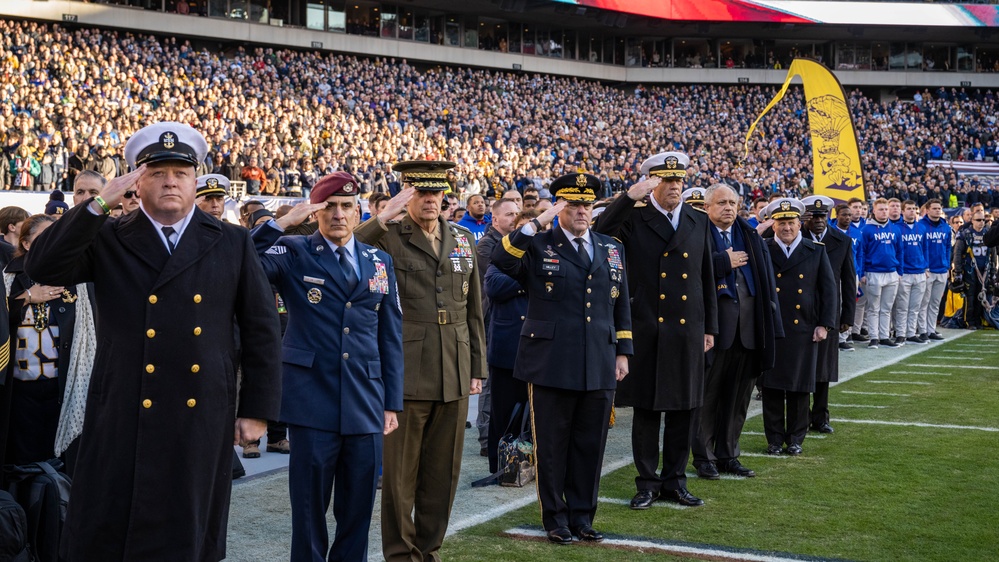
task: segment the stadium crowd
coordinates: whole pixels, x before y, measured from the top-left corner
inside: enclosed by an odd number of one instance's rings
[[[811,150],[800,89],[765,119],[743,162],[743,132],[774,94],[774,88],[691,85],[620,89],[580,79],[444,67],[419,69],[403,60],[376,59],[256,47],[215,50],[194,47],[188,41],[92,28],[68,30],[57,24],[0,20],[0,148],[0,186],[4,189],[69,189],[78,171],[92,168],[108,178],[123,174],[122,143],[144,123],[163,120],[197,123],[210,143],[211,164],[198,170],[248,182],[248,193],[306,195],[319,176],[341,169],[359,176],[364,191],[397,191],[399,178],[387,166],[397,160],[449,158],[458,164],[454,171],[459,193],[494,195],[532,183],[540,188],[564,172],[583,167],[600,177],[607,195],[635,182],[642,155],[664,147],[691,153],[693,185],[706,186],[719,180],[734,186],[742,196],[799,195],[808,190]],[[999,201],[996,186],[987,180],[964,179],[946,167],[927,167],[929,159],[995,162],[998,142],[993,136],[998,99],[992,90],[940,89],[920,92],[913,101],[878,102],[855,91],[850,96],[871,195],[902,195],[921,203],[936,196],[951,208],[969,200]]]
[[[182,397],[199,382],[118,391],[140,379],[107,374],[181,372],[230,380],[234,309],[243,348],[270,383],[243,393],[266,397],[237,419],[236,438],[245,453],[277,417],[291,425],[279,453],[292,452],[293,558],[328,550],[325,513],[306,499],[331,492],[334,476],[323,463],[353,465],[352,472],[335,471],[339,497],[353,482],[359,494],[349,510],[333,505],[339,531],[334,545],[364,560],[378,466],[384,466],[382,526],[385,559],[433,558],[444,539],[458,477],[468,396],[507,378],[503,396],[492,386],[492,410],[507,414],[526,389],[543,404],[536,443],[574,440],[564,459],[539,445],[539,486],[552,486],[548,471],[587,466],[540,493],[547,539],[558,544],[604,539],[592,526],[599,472],[611,403],[635,408],[636,511],[662,500],[693,508],[704,503],[687,489],[686,468],[692,453],[699,478],[755,477],[739,460],[738,441],[755,378],[761,378],[768,455],[800,455],[807,430],[831,434],[827,384],[836,380],[839,353],[862,341],[871,349],[938,341],[937,316],[947,287],[966,296],[961,321],[974,330],[996,322],[996,237],[989,225],[999,214],[999,188],[928,161],[996,161],[995,93],[942,89],[909,102],[878,103],[855,92],[850,97],[866,163],[870,201],[852,200],[829,222],[832,200],[809,195],[811,148],[801,96],[792,97],[767,118],[743,163],[742,132],[774,94],[768,88],[693,86],[623,90],[581,80],[447,68],[419,69],[404,62],[257,48],[212,53],[172,39],[6,21],[2,33],[4,189],[73,192],[73,211],[55,195],[46,216],[8,207],[0,211],[13,367],[4,399],[12,401],[6,459],[27,463],[63,454],[85,484],[74,489],[67,542],[88,552],[134,548],[125,538],[136,513],[125,496],[109,521],[120,542],[87,530],[106,523],[84,516],[119,480],[98,475],[94,442],[136,459],[135,492],[165,489],[156,455],[189,448],[166,419],[196,411],[225,438],[203,445],[210,454],[175,476],[227,474],[230,419],[218,421],[210,404],[230,391]],[[221,223],[221,201],[232,181],[245,181],[248,194],[309,196],[309,202],[270,213],[259,200],[243,202],[241,227]],[[191,504],[210,511],[217,527],[206,544],[188,545],[191,560],[224,558],[225,512],[180,496],[164,517],[171,520]],[[86,385],[65,391],[66,377],[90,379],[109,400],[129,405],[83,423]],[[495,471],[505,415],[479,421],[481,451]],[[154,455],[113,430],[121,420],[160,430]],[[127,361],[108,363],[107,332],[133,337]],[[367,451],[361,465],[323,444],[330,435]],[[204,284],[224,266],[238,269],[239,290]],[[192,341],[211,342],[189,358],[148,354]],[[201,326],[172,333],[173,326],[198,318],[203,291],[214,315]],[[490,345],[520,343],[500,356],[532,355],[501,370]],[[177,283],[154,281],[181,260],[193,266]],[[277,317],[287,312],[287,334],[279,368]],[[184,206],[148,196],[184,187]],[[582,407],[594,409],[575,426],[552,430]],[[732,371],[742,380],[727,398],[720,378]],[[114,311],[119,322],[96,323],[94,309]],[[369,201],[370,219],[359,225],[361,194]],[[198,530],[171,527],[178,544]],[[949,225],[943,210],[967,205],[962,213]],[[157,524],[137,531],[162,542]],[[114,268],[153,276],[137,282]],[[161,300],[189,307],[178,312],[156,304]],[[192,249],[215,236],[227,244]],[[105,493],[91,486],[96,477],[112,487]],[[326,377],[346,390],[327,393]],[[657,475],[663,422],[663,471]],[[297,372],[313,382],[287,384]],[[427,446],[404,447],[418,436]]]

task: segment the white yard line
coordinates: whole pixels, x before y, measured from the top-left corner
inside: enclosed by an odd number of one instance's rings
[[[628,499],[603,497],[599,497],[597,502],[620,505],[630,506],[630,500]],[[684,510],[691,508],[684,506],[670,502],[657,501],[653,503],[653,507],[661,507],[678,510]]]
[[[879,384],[901,384],[924,385],[931,385],[934,383],[927,382],[905,381],[897,381],[875,380],[868,380],[864,382]]]
[[[843,408],[860,408],[883,409],[888,408],[888,406],[878,405],[871,405],[849,404],[829,404],[830,407]]]
[[[923,367],[946,368],[952,368],[957,367],[963,369],[997,370],[999,370],[999,367],[995,366],[967,365],[956,366],[954,365],[928,364],[906,364],[906,366],[911,367]]]
[[[831,422],[895,426],[906,427],[938,428],[943,429],[975,430],[989,432],[999,432],[999,428],[974,426],[968,426],[945,424],[934,424],[919,422],[900,422],[894,421],[872,420],[842,419],[832,419]]]
[[[970,357],[963,354],[959,356],[927,356],[922,359],[932,360],[953,361],[981,361],[984,359],[980,357]]]
[[[923,371],[889,371],[890,374],[918,375],[935,376],[951,376],[951,374],[949,373],[927,372]]]
[[[907,397],[911,396],[910,394],[892,393],[874,392],[852,391],[845,390],[841,393],[848,394],[867,395],[884,396],[903,397]]]
[[[616,538],[608,537],[603,541],[594,545],[595,548],[605,548],[609,550],[615,547],[642,552],[657,552],[692,558],[729,562],[801,562],[802,557],[784,557],[776,554],[745,550],[725,548],[713,548],[707,545],[699,546],[674,543],[669,541]],[[547,537],[543,530],[532,528],[514,528],[504,531],[508,536],[536,539],[541,539]],[[608,555],[607,559],[613,559],[613,555]]]
[[[748,435],[765,436],[764,432],[747,431],[743,431],[741,435]],[[809,433],[807,439],[825,439],[827,436],[820,434],[815,434]],[[740,455],[744,455],[747,453],[740,453]],[[768,455],[762,455],[765,456],[770,456]]]

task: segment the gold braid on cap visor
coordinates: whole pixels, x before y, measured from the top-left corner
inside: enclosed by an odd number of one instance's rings
[[[593,202],[596,198],[594,191],[590,188],[586,188],[585,190],[581,190],[578,188],[561,188],[556,191],[556,198],[561,198],[570,202]]]
[[[687,174],[685,170],[680,170],[660,169],[658,170],[653,170],[649,172],[649,175],[664,178],[685,178]]]

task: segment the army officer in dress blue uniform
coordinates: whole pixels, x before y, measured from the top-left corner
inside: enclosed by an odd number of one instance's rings
[[[767,241],[776,281],[778,302],[785,336],[772,369],[764,373],[761,380],[762,388],[764,429],[768,445],[768,454],[780,454],[782,444],[787,443],[786,454],[800,455],[809,422],[809,394],[815,391],[817,361],[820,355],[819,345],[838,326],[837,295],[838,288],[826,253],[822,246],[802,236],[800,218],[805,206],[796,199],[782,198],[771,203],[764,211],[766,218],[773,219],[774,238]]]
[[[527,289],[529,301],[513,375],[529,384],[538,474],[537,483],[543,522],[549,540],[558,544],[571,544],[573,535],[584,541],[600,541],[604,537],[591,526],[597,505],[600,472],[615,387],[628,374],[628,358],[632,353],[631,320],[622,244],[589,229],[595,195],[601,184],[594,175],[579,173],[560,177],[550,185],[559,201],[532,222],[504,237],[493,253],[493,263],[499,270],[516,279]],[[548,232],[539,232],[558,216],[560,225]]]
[[[292,562],[307,562],[367,560],[368,534],[382,458],[382,437],[397,428],[397,412],[402,410],[403,366],[401,316],[392,258],[385,252],[356,240],[351,232],[359,222],[358,182],[347,172],[336,172],[319,180],[310,193],[310,204],[300,204],[280,219],[257,227],[253,233],[266,275],[282,294],[290,316],[283,347],[283,400],[280,420],[289,424],[293,446],[289,468],[289,481],[292,511]],[[310,236],[281,236],[282,231],[304,221],[314,213],[320,230]],[[337,522],[334,544],[330,550],[325,515],[335,486],[333,514]]]

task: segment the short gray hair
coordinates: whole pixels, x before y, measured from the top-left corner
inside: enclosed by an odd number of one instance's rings
[[[717,191],[724,188],[729,190],[734,194],[739,195],[730,186],[724,183],[715,183],[708,187],[705,191],[705,204],[712,199],[712,195]]]
[[[80,180],[88,178],[95,179],[100,182],[102,188],[106,185],[107,181],[105,177],[99,173],[93,170],[86,170],[80,172],[76,177],[74,181],[73,187],[75,192],[76,187]]]

